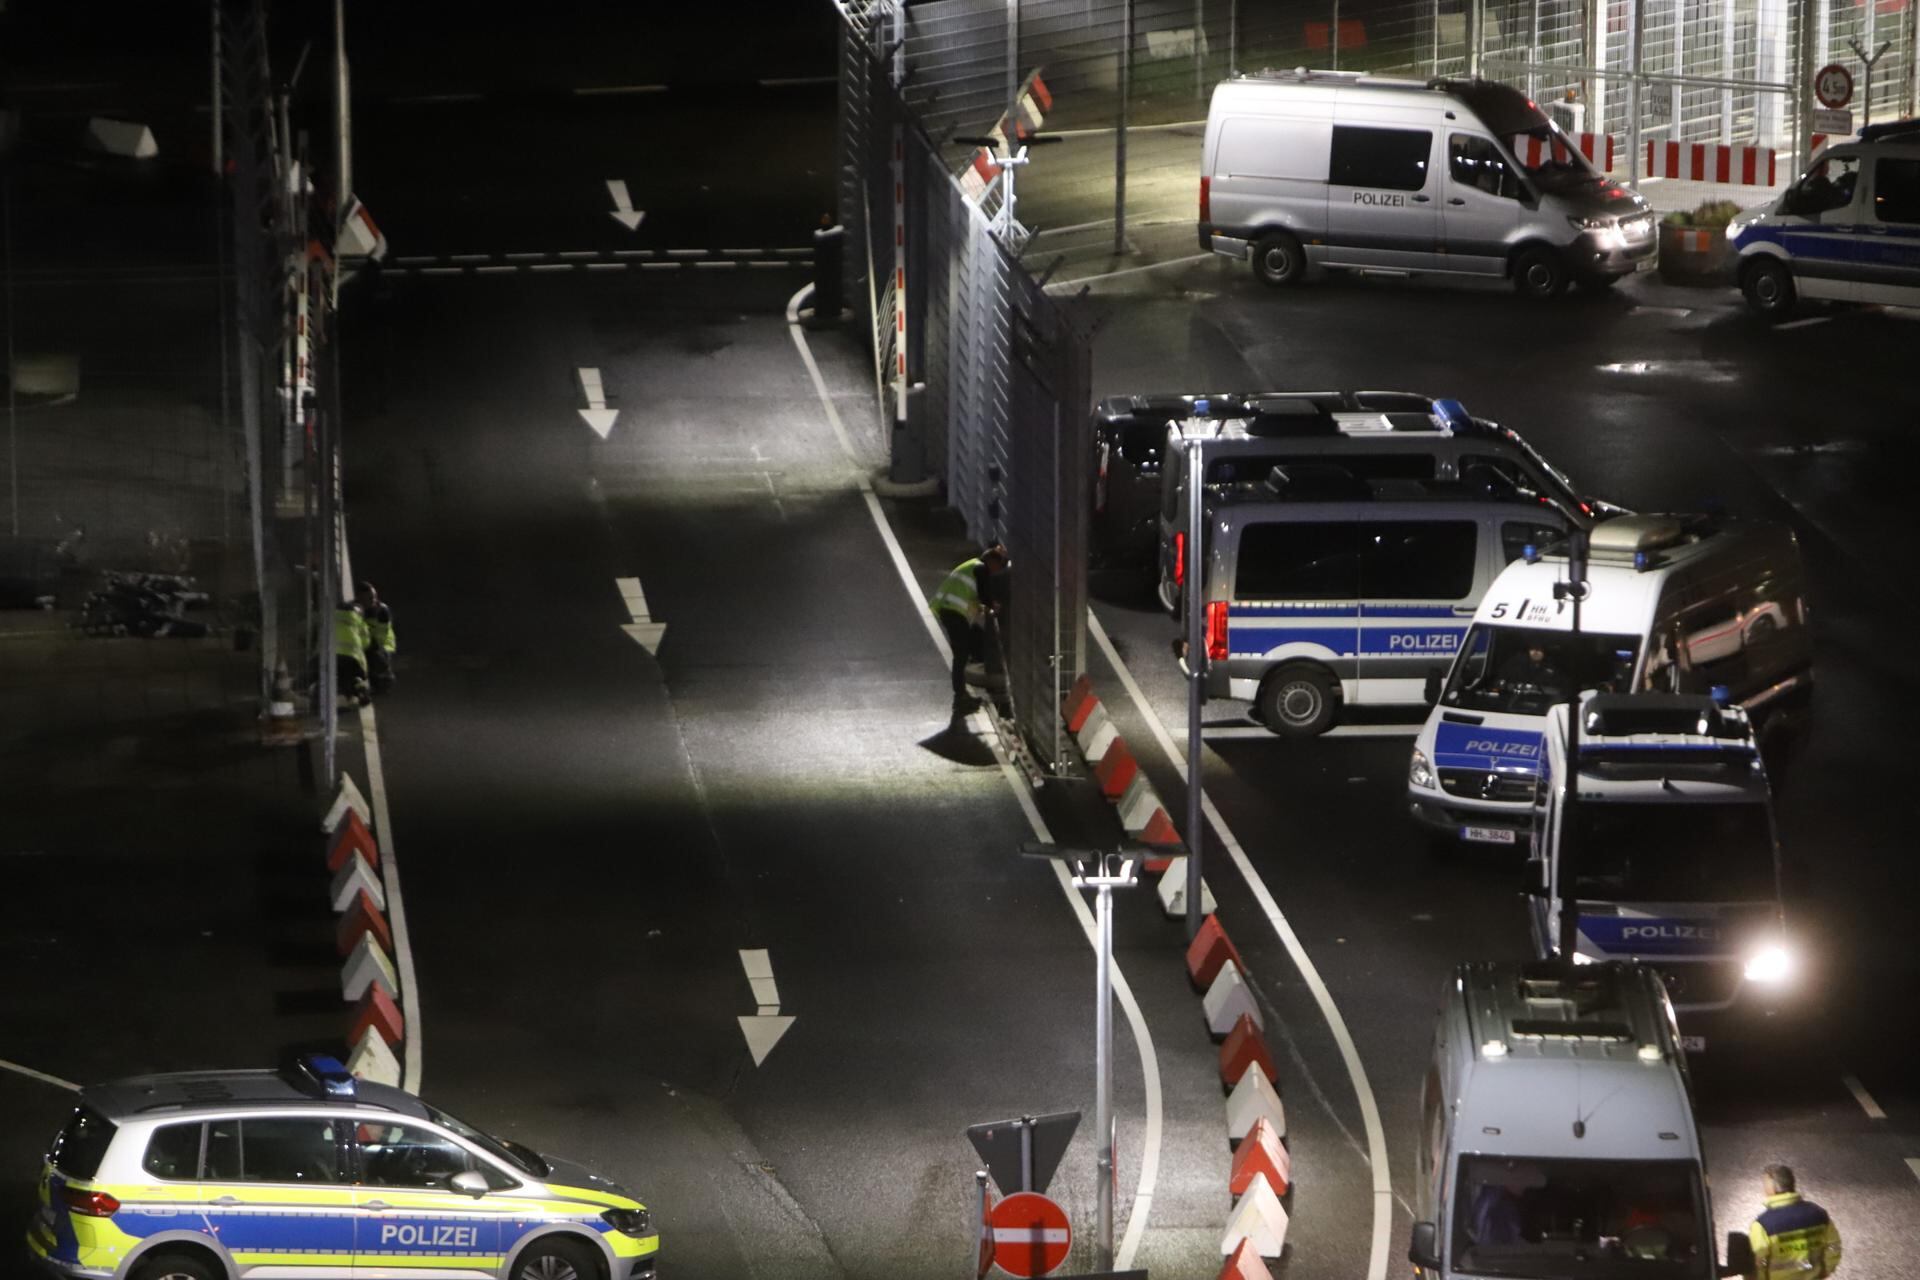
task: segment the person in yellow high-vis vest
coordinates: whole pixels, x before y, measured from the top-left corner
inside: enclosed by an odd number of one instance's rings
[[[1010,562],[1005,546],[997,541],[949,571],[930,598],[929,605],[945,634],[952,652],[951,678],[954,719],[964,716],[971,707],[965,684],[965,670],[969,661],[984,654],[984,621],[996,607],[990,599],[992,578],[1009,568]]]
[[[366,654],[369,636],[365,618],[355,600],[345,600],[337,606],[334,616],[334,644],[336,660],[336,692],[338,696],[350,698],[364,706],[370,701]]]
[[[1754,1254],[1754,1280],[1786,1280],[1789,1276],[1803,1280],[1821,1280],[1837,1271],[1841,1260],[1841,1236],[1826,1210],[1797,1193],[1795,1171],[1783,1164],[1772,1164],[1764,1170],[1765,1208],[1750,1226],[1749,1239]]]

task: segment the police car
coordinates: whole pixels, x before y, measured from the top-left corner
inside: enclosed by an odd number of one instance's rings
[[[1698,696],[1651,693],[1587,695],[1582,707],[1576,806],[1567,807],[1566,704],[1549,716],[1543,786],[1536,809],[1529,892],[1535,952],[1543,958],[1559,952],[1562,898],[1571,894],[1578,903],[1577,963],[1632,958],[1660,971],[1691,1049],[1706,1048],[1706,1034],[1750,1033],[1791,1009],[1797,966],[1787,934],[1768,779],[1745,712]]]
[[[46,1155],[27,1246],[54,1275],[122,1280],[235,1280],[239,1277],[502,1277],[508,1280],[653,1280],[659,1241],[646,1206],[600,1175],[482,1132],[401,1090],[355,1079],[335,1059],[309,1055],[283,1071],[249,1070],[138,1076],[87,1088]]]

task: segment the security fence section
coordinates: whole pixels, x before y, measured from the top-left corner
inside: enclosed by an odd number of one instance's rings
[[[1008,195],[1020,170],[1000,165],[1006,153],[972,144],[936,145],[912,98],[894,89],[906,57],[898,34],[907,18],[941,6],[918,5],[904,14],[889,2],[833,0],[844,21],[840,63],[840,216],[850,235],[843,265],[848,303],[870,326],[874,357],[876,411],[892,436],[895,479],[914,479],[917,466],[939,481],[974,541],[1004,540],[1014,563],[1001,637],[1015,728],[1044,768],[1064,760],[1058,704],[1084,665],[1090,438],[1090,354],[1088,338],[1019,260],[1026,235]],[[949,140],[961,122],[983,137],[1000,122],[1011,137],[1024,125],[1004,119],[1027,80],[1025,74],[986,89],[942,125]],[[1036,114],[1047,92],[1041,86],[1024,99]]]

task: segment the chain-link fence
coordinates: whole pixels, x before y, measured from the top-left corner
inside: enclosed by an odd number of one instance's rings
[[[844,264],[849,302],[867,320],[874,348],[877,410],[893,432],[896,452],[906,449],[923,459],[975,540],[1004,540],[1016,564],[1002,634],[1015,727],[1044,767],[1064,760],[1058,704],[1084,665],[1090,354],[1088,339],[1019,260],[1026,232],[1006,206],[1004,175],[963,186],[950,159],[929,135],[914,105],[895,90],[898,10],[869,0],[834,0],[844,20],[840,84],[840,199],[850,239]],[[911,430],[895,428],[911,388]]]

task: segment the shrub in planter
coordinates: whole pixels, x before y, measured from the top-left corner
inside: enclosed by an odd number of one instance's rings
[[[1660,224],[1660,275],[1669,282],[1687,284],[1725,284],[1731,260],[1725,234],[1726,225],[1739,211],[1740,206],[1732,200],[1705,201],[1691,211],[1676,211],[1667,215]]]

